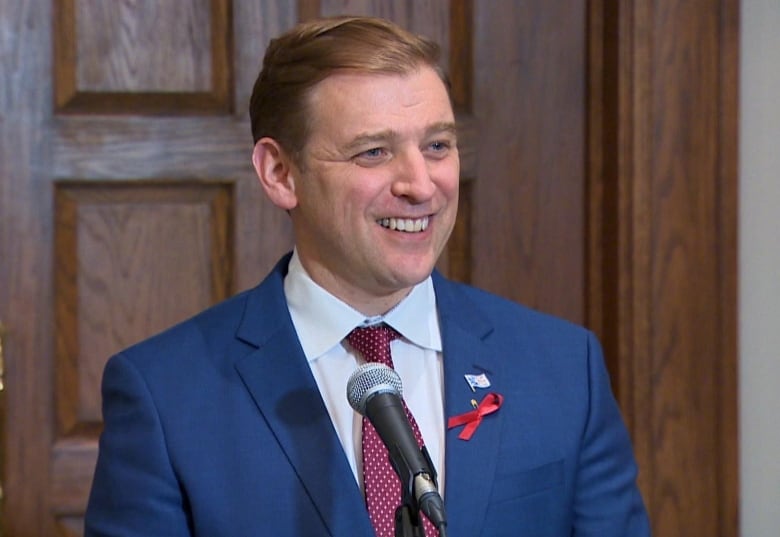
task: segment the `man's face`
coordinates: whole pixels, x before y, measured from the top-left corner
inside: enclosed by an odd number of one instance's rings
[[[309,102],[311,113],[310,135],[304,148],[300,168],[293,168],[297,205],[291,210],[298,251],[305,268],[318,284],[365,314],[382,313],[394,305],[414,286],[430,274],[453,228],[458,200],[459,162],[453,113],[445,86],[432,68],[422,67],[407,75],[362,74],[345,72],[330,76],[313,88]]]

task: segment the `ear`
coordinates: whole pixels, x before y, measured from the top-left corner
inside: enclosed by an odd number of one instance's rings
[[[269,199],[277,206],[288,211],[294,208],[298,202],[295,190],[295,174],[297,170],[287,154],[277,141],[271,138],[264,137],[257,142],[253,150],[252,161],[259,181]]]

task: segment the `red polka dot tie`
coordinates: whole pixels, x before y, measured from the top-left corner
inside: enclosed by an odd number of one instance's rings
[[[395,512],[401,501],[401,487],[400,480],[390,464],[388,451],[375,429],[368,419],[364,417],[362,424],[362,446],[364,482],[368,512],[377,537],[395,537]],[[386,324],[363,328],[356,328],[348,335],[347,339],[352,347],[359,351],[367,362],[377,362],[394,368],[390,350],[390,342],[401,335]],[[418,425],[404,401],[404,408],[418,443],[422,448],[423,440]],[[438,532],[430,521],[421,512],[426,537],[438,537]]]

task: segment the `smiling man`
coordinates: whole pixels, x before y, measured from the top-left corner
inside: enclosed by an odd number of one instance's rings
[[[395,510],[408,499],[371,422],[352,410],[345,394],[351,373],[366,361],[379,361],[395,370],[403,383],[403,418],[446,508],[446,521],[410,510],[404,522],[417,535],[485,536],[644,537],[651,533],[636,482],[636,468],[629,439],[612,394],[598,343],[589,331],[442,277],[433,269],[454,227],[458,201],[459,161],[455,120],[436,45],[381,19],[345,17],[303,23],[270,43],[249,105],[255,146],[252,158],[261,187],[275,205],[289,213],[295,234],[295,248],[260,285],[110,359],[103,376],[104,429],[86,520],[86,536],[396,536]]]
[[[410,72],[401,75],[365,73],[348,69],[332,74],[312,88],[306,100],[310,125],[304,149],[296,160],[272,137],[264,136],[255,145],[254,162],[265,191],[275,204],[290,211],[295,232],[297,253],[307,274],[320,286],[365,315],[378,315],[387,312],[409,293],[413,286],[428,278],[452,231],[457,211],[459,167],[454,118],[445,84],[433,68],[425,65],[409,65]]]

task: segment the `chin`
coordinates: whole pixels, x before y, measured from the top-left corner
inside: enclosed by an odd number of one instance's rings
[[[409,287],[415,285],[428,277],[434,269],[437,257],[431,249],[427,247],[426,251],[412,252],[399,252],[385,251],[384,255],[379,256],[373,260],[376,263],[375,268],[385,272],[388,277],[388,281],[396,282],[397,285],[403,285],[403,287]]]
[[[410,288],[425,280],[433,272],[433,265],[428,265],[424,268],[417,266],[414,270],[410,270],[400,273],[396,270],[393,279],[396,283],[396,285],[399,289]]]

